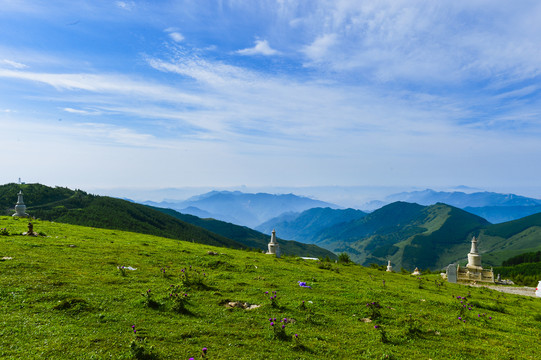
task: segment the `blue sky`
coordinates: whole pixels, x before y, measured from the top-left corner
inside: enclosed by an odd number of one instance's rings
[[[371,1],[321,0],[123,1],[50,1],[0,0],[0,139],[4,151],[0,183],[23,181],[85,189],[122,187],[145,188],[178,187],[226,187],[389,186],[446,187],[460,185],[540,197],[541,114],[541,4],[537,1]]]

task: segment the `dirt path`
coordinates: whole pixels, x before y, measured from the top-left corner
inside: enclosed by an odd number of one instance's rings
[[[536,295],[535,294],[536,288],[530,287],[514,287],[510,286],[486,285],[482,285],[477,284],[472,286],[480,287],[484,287],[498,291],[506,293],[521,295],[526,296],[530,296],[535,297]]]

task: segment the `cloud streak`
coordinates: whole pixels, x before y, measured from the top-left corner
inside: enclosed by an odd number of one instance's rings
[[[242,55],[262,55],[267,56],[276,55],[280,53],[280,52],[276,50],[271,48],[267,40],[256,40],[255,42],[255,46],[251,48],[241,49],[236,52]]]

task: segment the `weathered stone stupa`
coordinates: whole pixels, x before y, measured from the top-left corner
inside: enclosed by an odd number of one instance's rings
[[[466,266],[467,270],[478,271],[483,270],[481,263],[481,257],[478,252],[477,245],[477,240],[475,236],[472,238],[471,245],[471,249],[469,254],[468,252],[468,262]]]
[[[25,212],[26,210],[26,205],[24,204],[22,191],[21,190],[18,194],[18,200],[15,206],[15,214],[11,215],[14,217],[28,217],[29,215]]]
[[[276,240],[276,233],[274,229],[273,229],[270,242],[268,245],[268,250],[267,254],[272,254],[276,256],[278,258],[280,258],[281,253],[280,251],[280,247],[277,241]]]
[[[447,278],[449,282],[487,282],[494,283],[494,276],[493,269],[483,269],[481,262],[481,257],[478,251],[477,244],[477,238],[474,236],[471,241],[471,249],[468,255],[468,262],[465,268],[457,264],[456,273],[456,280],[453,272],[447,271]]]

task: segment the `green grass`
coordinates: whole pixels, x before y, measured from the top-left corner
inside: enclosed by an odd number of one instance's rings
[[[0,359],[127,359],[138,358],[173,359],[201,358],[201,348],[208,348],[208,359],[534,359],[541,353],[539,338],[541,328],[541,299],[504,294],[491,290],[441,282],[438,275],[423,276],[419,279],[408,275],[392,274],[352,264],[321,263],[289,257],[278,259],[268,255],[126,232],[39,221],[34,221],[34,231],[44,233],[47,237],[28,237],[16,235],[26,231],[27,221],[0,217],[0,228],[6,228],[9,236],[0,235],[0,257],[13,257],[0,263]],[[171,284],[189,295],[183,308],[169,299]],[[285,327],[285,336],[270,326],[269,319],[295,319]],[[224,307],[230,300],[262,306],[252,310]],[[125,276],[116,266],[130,266],[138,270],[125,270]],[[297,281],[305,281],[312,289],[300,287]],[[273,291],[277,291],[275,307],[270,300]],[[474,306],[468,311],[460,301]]]

